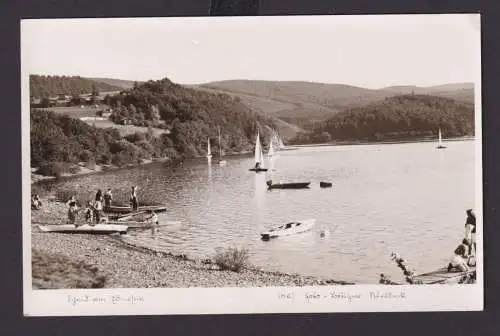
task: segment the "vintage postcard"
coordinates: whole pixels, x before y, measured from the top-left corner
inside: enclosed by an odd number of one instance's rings
[[[31,316],[278,313],[299,312],[469,311],[483,309],[483,261],[480,18],[478,14],[404,15],[83,19],[33,19],[21,21],[22,86],[24,315]]]

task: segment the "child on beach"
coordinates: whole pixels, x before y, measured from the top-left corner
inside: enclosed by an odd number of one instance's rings
[[[84,211],[85,217],[85,221],[87,224],[91,224],[94,217],[93,210],[93,206],[90,200],[89,202],[88,200],[87,205],[87,206]]]

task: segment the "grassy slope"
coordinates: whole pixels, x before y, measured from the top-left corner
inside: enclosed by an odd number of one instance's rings
[[[280,117],[311,117],[315,118],[330,117],[344,108],[364,105],[396,95],[414,92],[416,94],[430,94],[468,101],[472,101],[473,93],[473,85],[469,83],[448,84],[429,87],[403,86],[396,86],[375,90],[340,84],[329,84],[306,82],[286,82],[239,80],[230,80],[228,81],[214,82],[201,85],[200,88],[209,88],[213,90],[228,92],[238,95],[244,100],[248,100],[248,97],[252,97],[253,101],[259,103],[261,107],[270,106],[264,112],[273,113]]]
[[[88,78],[90,79],[97,82],[103,83],[125,89],[133,88],[134,82],[135,81],[118,79],[108,78]],[[139,85],[142,82],[138,82]]]

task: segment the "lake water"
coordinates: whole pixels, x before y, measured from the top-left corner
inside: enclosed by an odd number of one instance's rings
[[[429,271],[445,265],[463,236],[466,208],[474,208],[474,141],[456,141],[449,142],[446,150],[436,150],[434,143],[313,147],[281,152],[269,162],[276,169],[269,174],[249,172],[253,162],[253,157],[228,158],[226,167],[208,166],[206,159],[189,162],[174,172],[162,164],[157,164],[70,179],[59,183],[62,187],[74,187],[83,190],[112,187],[115,195],[122,194],[124,198],[132,185],[139,185],[138,196],[166,204],[169,210],[167,214],[159,214],[160,220],[181,220],[176,224],[170,224],[154,234],[150,231],[136,231],[122,237],[126,240],[141,245],[202,258],[213,256],[217,247],[245,246],[249,249],[252,263],[265,269],[320,276],[360,283],[376,283],[381,272],[397,280],[401,278],[401,272],[390,258],[391,251],[399,252],[416,271]],[[291,220],[316,218],[316,227],[307,233],[262,242],[259,234],[269,228]],[[303,190],[267,190],[265,183],[270,176],[275,181],[311,181],[311,188]],[[319,181],[330,181],[334,183],[333,188],[320,189]],[[322,238],[319,233],[327,229],[330,234]]]

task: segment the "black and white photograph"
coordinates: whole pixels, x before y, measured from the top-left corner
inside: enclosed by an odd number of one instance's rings
[[[30,19],[21,21],[21,60],[22,76],[24,313],[31,316],[183,314],[483,310],[481,86],[480,14],[413,15],[383,15],[63,19]]]

